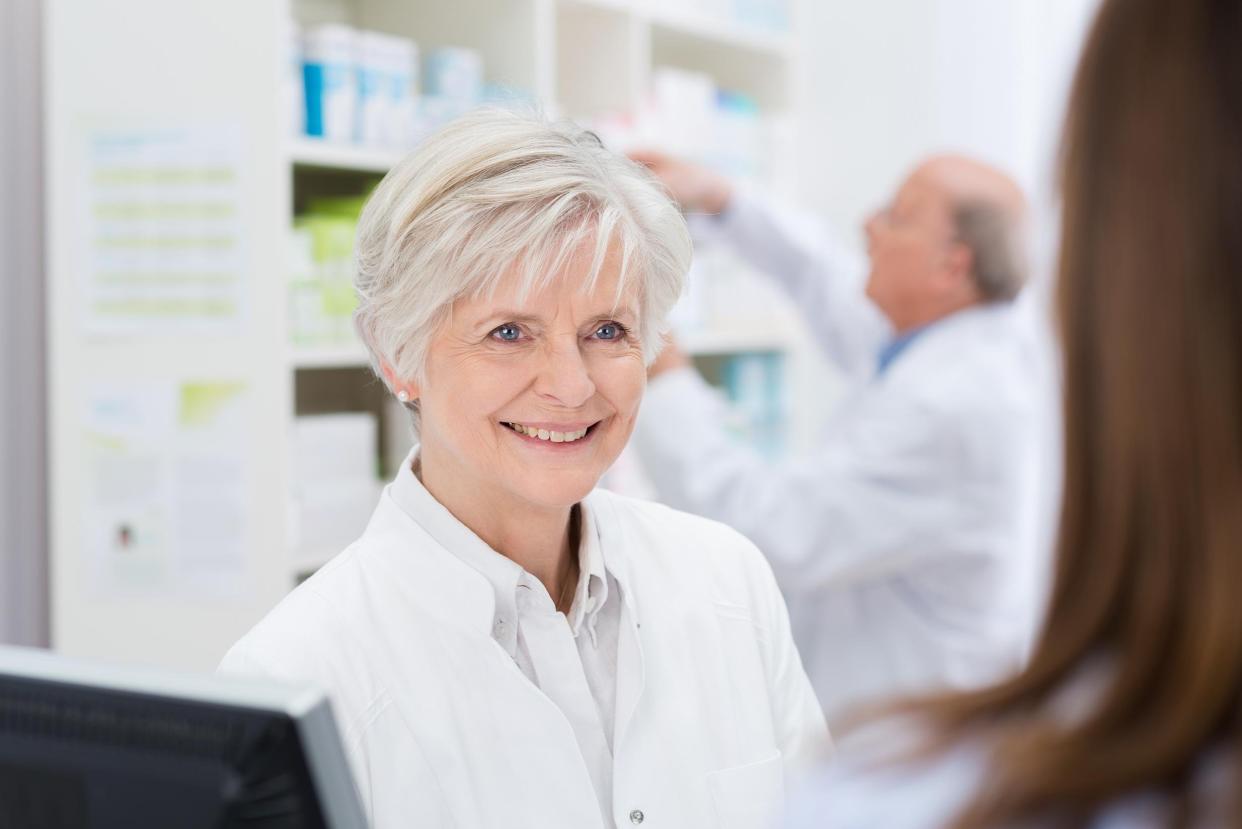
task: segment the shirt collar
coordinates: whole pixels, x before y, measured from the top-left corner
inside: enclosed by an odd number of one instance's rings
[[[575,637],[579,634],[585,620],[593,638],[595,622],[601,609],[607,601],[609,593],[608,578],[601,547],[596,517],[585,501],[577,505],[580,511],[579,578],[568,620]]]
[[[426,531],[437,543],[485,578],[491,586],[495,595],[492,635],[513,654],[516,650],[517,595],[519,589],[532,589],[540,583],[518,564],[496,551],[459,520],[426,489],[412,470],[420,449],[416,444],[407,456],[390,487],[391,496],[395,504]],[[578,505],[580,512],[579,576],[569,617],[572,630],[576,636],[585,622],[593,636],[595,619],[609,597],[608,576],[600,541],[598,522],[594,513],[585,500]]]
[[[918,338],[930,328],[934,323],[929,323],[910,330],[890,340],[879,353],[877,361],[877,376],[883,375],[889,367],[898,357],[904,351]]]

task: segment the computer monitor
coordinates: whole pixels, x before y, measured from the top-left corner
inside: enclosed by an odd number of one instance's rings
[[[19,829],[307,829],[365,829],[366,825],[326,695],[318,690],[251,679],[116,668],[67,659],[34,649],[0,647],[0,827]]]

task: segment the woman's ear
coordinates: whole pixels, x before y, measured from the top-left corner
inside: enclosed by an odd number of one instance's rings
[[[411,380],[400,380],[389,363],[381,361],[381,370],[390,389],[397,399],[403,403],[411,402],[418,399],[420,393],[417,383]]]

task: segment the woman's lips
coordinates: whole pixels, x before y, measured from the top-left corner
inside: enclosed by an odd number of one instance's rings
[[[530,442],[564,446],[572,446],[590,439],[599,421],[592,423],[558,423],[538,422],[532,423],[502,422],[502,425],[519,436]]]

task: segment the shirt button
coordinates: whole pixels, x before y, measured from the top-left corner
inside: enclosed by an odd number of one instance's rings
[[[495,635],[499,636],[503,635],[506,628],[506,622],[502,619],[498,619],[494,625],[494,631]]]
[[[637,809],[630,812],[629,817],[631,822],[636,825],[644,823],[645,817],[644,813],[640,810]]]

